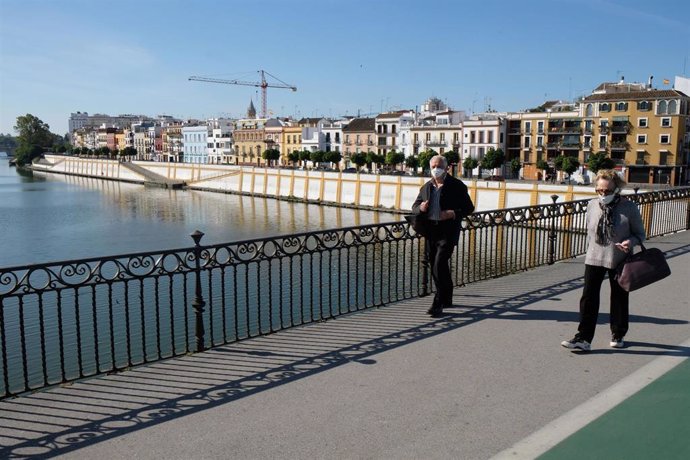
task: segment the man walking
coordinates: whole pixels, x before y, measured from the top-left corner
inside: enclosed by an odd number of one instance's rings
[[[428,229],[426,237],[426,254],[436,291],[433,302],[427,313],[435,317],[441,316],[444,307],[452,306],[453,282],[450,271],[450,258],[459,238],[462,219],[474,212],[474,206],[468,193],[467,186],[460,180],[448,174],[448,166],[446,158],[440,155],[436,155],[430,159],[431,179],[422,186],[411,210],[419,218],[424,218]]]

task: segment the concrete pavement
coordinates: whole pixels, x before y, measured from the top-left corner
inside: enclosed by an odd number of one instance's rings
[[[680,369],[681,381],[690,351],[690,231],[651,240],[648,245],[667,251],[672,276],[631,295],[631,325],[625,350],[609,349],[608,314],[602,314],[590,354],[571,353],[558,344],[575,333],[583,269],[582,258],[456,289],[455,305],[444,318],[432,319],[425,314],[429,298],[416,299],[227,346],[0,402],[0,458],[33,456],[71,458],[145,459],[152,458],[445,458],[484,459],[499,455],[529,459],[549,450],[593,420],[608,403],[596,399],[599,394],[616,393],[625,380],[652,381],[651,374],[638,373],[659,358],[670,362],[666,368]],[[648,446],[657,458],[674,458],[674,451],[665,452],[667,441],[650,439]],[[577,424],[570,416],[584,406]],[[631,401],[636,395],[633,391],[620,400]]]

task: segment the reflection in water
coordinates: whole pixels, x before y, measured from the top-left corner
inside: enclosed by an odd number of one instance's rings
[[[189,234],[198,229],[206,233],[201,243],[210,244],[259,238],[267,236],[400,220],[396,214],[322,206],[263,198],[199,191],[152,188],[122,182],[35,172],[18,173],[4,160],[0,160],[0,233],[1,237],[0,266],[5,267],[33,263],[183,247],[193,245]]]

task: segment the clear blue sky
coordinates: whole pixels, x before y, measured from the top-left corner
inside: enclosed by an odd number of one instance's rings
[[[242,116],[251,97],[259,110],[260,102],[256,88],[187,81],[189,75],[258,80],[257,69],[265,69],[299,90],[268,89],[268,105],[275,115],[334,116],[415,107],[431,96],[442,98],[454,109],[483,111],[488,103],[498,111],[515,111],[535,106],[547,99],[569,99],[589,92],[602,81],[615,81],[623,74],[627,82],[644,81],[653,74],[655,86],[662,86],[662,79],[690,73],[690,3],[686,0],[525,0],[521,1],[361,0],[193,0],[0,0],[0,133],[12,133],[17,116],[31,112],[50,125],[52,131],[64,135],[70,112],[168,114],[180,117]]]

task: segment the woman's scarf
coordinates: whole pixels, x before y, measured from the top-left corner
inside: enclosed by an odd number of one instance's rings
[[[596,239],[595,242],[601,245],[609,245],[615,234],[614,229],[613,214],[613,210],[620,200],[620,196],[618,193],[608,206],[599,200],[599,205],[602,211],[600,218],[597,225]]]

